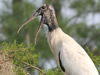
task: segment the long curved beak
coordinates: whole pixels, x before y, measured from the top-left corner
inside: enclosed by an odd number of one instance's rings
[[[36,17],[39,16],[39,12],[36,11],[31,17],[24,22],[24,25],[23,23],[19,29],[18,29],[17,33],[19,33],[19,32],[23,27],[24,26]]]

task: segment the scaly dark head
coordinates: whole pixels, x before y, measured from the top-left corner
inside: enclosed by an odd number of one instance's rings
[[[23,25],[19,28],[17,33],[19,33],[19,32],[24,25],[25,25],[33,19],[38,16],[41,16],[41,20],[40,25],[39,24],[38,30],[36,34],[35,41],[35,45],[36,43],[37,37],[42,25],[45,24],[48,26],[49,32],[51,32],[58,27],[57,20],[56,22],[56,17],[52,7],[50,5],[44,4],[30,17],[30,18],[25,21]]]

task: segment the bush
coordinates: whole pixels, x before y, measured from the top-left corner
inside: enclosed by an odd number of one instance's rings
[[[29,64],[36,66],[38,64],[38,60],[39,54],[35,52],[34,46],[32,47],[33,46],[27,47],[26,47],[22,44],[16,44],[16,42],[15,40],[13,44],[3,43],[1,45],[2,49],[1,52],[11,59],[12,61],[13,59],[13,63],[15,66],[15,72],[19,75],[25,75],[29,72],[31,71],[32,72],[33,71],[34,73],[34,68],[33,70],[32,66],[28,65]]]
[[[63,75],[63,74],[59,68],[52,70],[51,69],[47,71],[45,69],[43,70],[39,69],[41,68],[36,67],[39,61],[38,62],[39,53],[36,53],[35,48],[35,47],[31,45],[30,47],[26,47],[23,43],[19,44],[15,43],[17,42],[15,40],[13,44],[11,44],[5,43],[5,42],[1,44],[0,56],[2,56],[0,59],[2,58],[6,58],[4,59],[8,62],[10,61],[12,62],[9,62],[13,64],[9,64],[13,66],[13,70],[12,67],[10,70],[12,70],[16,72],[12,72],[12,75],[16,74],[19,75],[30,75],[30,72],[34,72],[34,70],[38,70],[40,74],[41,75]],[[96,66],[100,65],[100,56],[95,56],[92,51],[91,53],[90,51],[87,47],[87,52],[92,59]],[[5,60],[0,60],[0,62],[4,61]],[[2,66],[1,64],[0,66]],[[8,71],[10,72],[12,71]],[[99,71],[100,73],[100,70]]]

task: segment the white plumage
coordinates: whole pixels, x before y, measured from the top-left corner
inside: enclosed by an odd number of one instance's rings
[[[62,65],[65,69],[65,73],[63,74],[68,75],[99,75],[96,68],[94,64],[90,58],[81,46],[76,42],[68,35],[63,32],[60,28],[55,29],[53,32],[48,32],[47,36],[48,42],[49,45],[52,51],[55,56],[58,63],[60,66],[59,61],[59,51],[60,53],[60,57],[62,64]]]

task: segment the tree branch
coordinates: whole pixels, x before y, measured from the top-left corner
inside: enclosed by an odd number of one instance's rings
[[[29,65],[29,66],[34,68],[39,71],[43,74],[45,74],[42,70],[37,67],[25,62],[23,62],[27,65]]]

